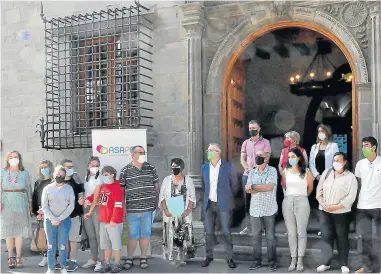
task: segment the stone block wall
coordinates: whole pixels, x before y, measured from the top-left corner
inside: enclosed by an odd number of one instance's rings
[[[29,2],[7,1],[1,4],[2,67],[1,106],[1,133],[2,149],[1,153],[4,158],[10,150],[18,150],[24,158],[25,165],[35,179],[36,175],[36,168],[40,159],[51,159],[55,165],[65,158],[72,159],[81,178],[84,176],[88,157],[91,153],[91,149],[57,150],[47,151],[41,148],[39,136],[36,132],[36,125],[45,114],[45,55],[44,24],[40,16],[40,2]],[[154,97],[153,128],[148,131],[148,142],[154,146],[148,148],[149,161],[157,167],[160,179],[170,173],[169,162],[172,157],[180,157],[187,161],[187,125],[186,121],[187,109],[187,48],[183,39],[184,33],[180,25],[181,15],[178,5],[182,2],[166,1],[168,2],[140,2],[149,8],[154,27],[153,40],[153,51]],[[56,2],[43,2],[45,18],[91,13],[97,11],[132,5],[133,1],[107,1],[101,2],[60,1]],[[19,34],[23,30],[30,32],[30,40],[22,41]]]

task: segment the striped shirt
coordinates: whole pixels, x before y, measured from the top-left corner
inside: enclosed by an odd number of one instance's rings
[[[155,185],[159,180],[156,169],[155,167],[147,162],[144,162],[141,169],[137,168],[131,162],[121,170],[120,179],[120,184],[125,190],[125,197],[127,213],[140,213],[145,212],[154,211],[156,207],[156,192]]]

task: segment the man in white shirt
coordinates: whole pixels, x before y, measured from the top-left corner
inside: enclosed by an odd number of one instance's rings
[[[207,152],[209,163],[204,164],[201,168],[202,180],[202,185],[204,193],[204,203],[203,207],[204,211],[204,225],[206,241],[206,258],[202,266],[207,268],[213,260],[214,240],[214,235],[215,221],[218,220],[220,225],[221,231],[224,237],[227,263],[230,269],[236,268],[236,265],[232,258],[233,256],[233,245],[230,227],[230,220],[232,211],[234,207],[234,197],[239,188],[236,170],[232,164],[221,159],[221,147],[217,144],[213,143],[209,145]]]
[[[356,273],[380,272],[380,253],[381,209],[381,157],[377,155],[377,149],[378,145],[377,140],[373,137],[365,137],[362,141],[362,149],[363,153],[366,158],[359,161],[356,166],[355,174],[360,184],[360,189],[357,210],[357,233],[360,234],[363,244],[363,250],[361,255],[362,266]],[[376,231],[373,231],[373,221],[376,225]]]

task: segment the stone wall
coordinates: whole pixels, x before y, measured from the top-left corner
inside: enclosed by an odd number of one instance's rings
[[[45,116],[45,56],[44,25],[40,16],[40,2],[1,2],[2,23],[2,53],[1,128],[2,156],[14,149],[18,150],[24,158],[26,168],[35,176],[36,169],[39,159],[51,159],[55,165],[63,158],[68,158],[73,160],[82,179],[85,171],[87,158],[91,153],[91,149],[57,150],[47,151],[41,148],[36,127],[40,117]],[[154,114],[153,129],[149,131],[148,138],[153,147],[148,147],[149,161],[156,166],[161,180],[170,172],[169,165],[170,158],[181,157],[187,162],[187,125],[186,121],[187,111],[187,47],[183,39],[184,33],[180,23],[181,17],[179,6],[182,2],[140,2],[149,7],[154,26],[153,50],[154,98]],[[111,1],[101,2],[60,1],[56,2],[43,2],[45,18],[83,14],[115,7],[129,6],[133,2]],[[29,41],[22,41],[19,34],[23,30],[28,31],[31,36]]]

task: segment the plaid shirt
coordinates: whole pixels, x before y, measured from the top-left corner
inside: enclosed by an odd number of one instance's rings
[[[248,178],[247,184],[253,184],[257,185],[266,184],[273,184],[274,186],[273,191],[263,192],[258,192],[254,194],[251,194],[250,215],[253,217],[257,217],[272,216],[278,211],[278,207],[276,199],[277,185],[277,172],[275,168],[267,165],[262,174],[258,173],[258,169],[254,169],[250,171]]]

